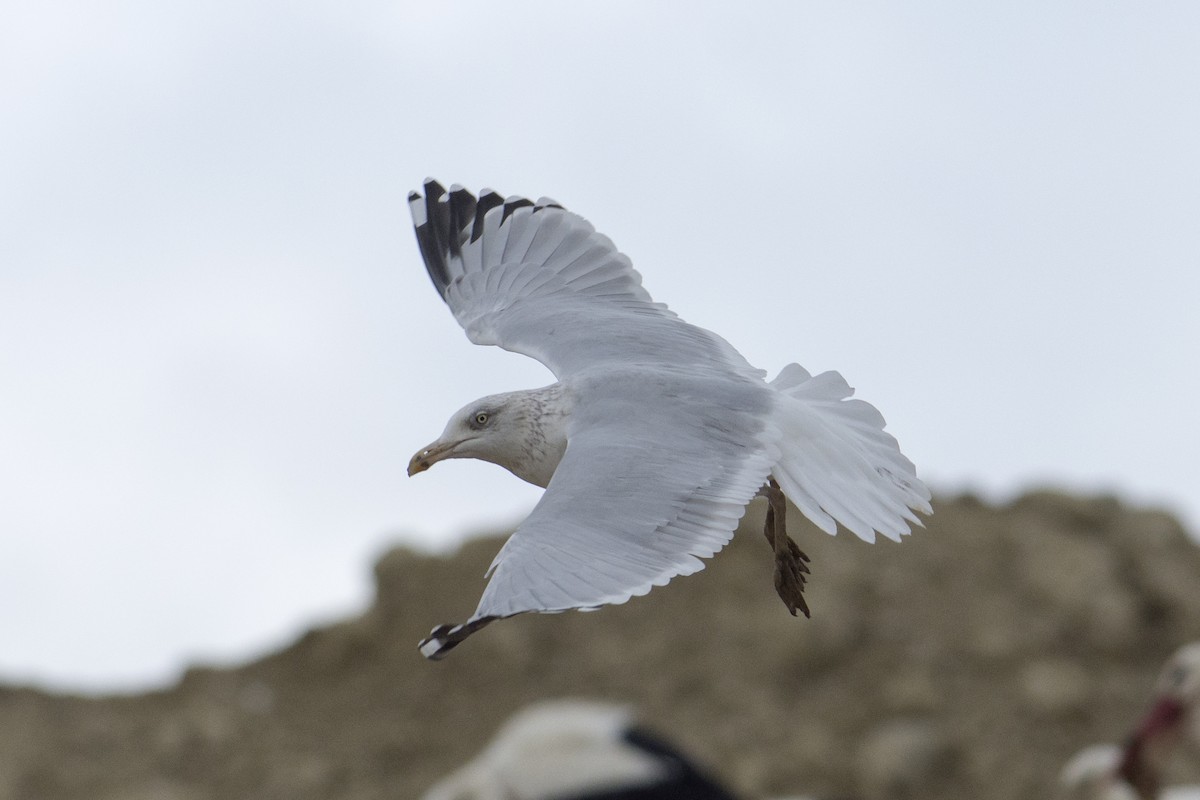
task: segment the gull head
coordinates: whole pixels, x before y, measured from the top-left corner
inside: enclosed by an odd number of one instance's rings
[[[1163,669],[1159,679],[1157,689],[1159,696],[1173,698],[1183,706],[1193,706],[1200,705],[1200,640],[1183,646],[1176,651]]]
[[[424,471],[439,461],[454,458],[474,458],[501,465],[526,481],[545,487],[565,449],[564,411],[556,401],[560,395],[555,386],[542,389],[491,395],[472,402],[453,414],[439,438],[417,452],[408,464],[409,477]]]
[[[1181,738],[1190,747],[1200,746],[1200,640],[1183,646],[1174,653],[1162,670],[1156,688],[1156,703],[1142,723],[1143,734],[1165,733],[1170,737]]]
[[[1195,713],[1200,706],[1200,642],[1194,642],[1180,648],[1169,660],[1161,672],[1157,683],[1155,704],[1142,722],[1138,734],[1145,739],[1161,734],[1192,739],[1200,743],[1200,720]]]

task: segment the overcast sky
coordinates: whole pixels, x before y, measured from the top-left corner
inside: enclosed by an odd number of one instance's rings
[[[651,293],[690,321],[716,330],[770,373],[795,359],[813,371],[837,369],[878,408],[935,492],[972,489],[997,500],[1043,482],[1163,506],[1200,521],[1197,352],[1200,347],[1200,6],[1193,3],[528,3],[175,3],[110,1],[0,4],[0,609],[0,680],[94,689],[163,684],[189,659],[243,659],[368,602],[372,559],[396,541],[436,547],[518,521],[540,494],[494,465],[454,460],[409,481],[407,458],[439,433],[450,412],[479,395],[552,381],[536,361],[469,343],[423,274],[404,199],[427,175],[508,194],[549,195],[588,218],[632,257]]]

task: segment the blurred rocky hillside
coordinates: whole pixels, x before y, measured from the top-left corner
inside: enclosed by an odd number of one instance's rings
[[[644,722],[673,739],[747,798],[792,793],[828,798],[1021,799],[1051,797],[1061,764],[1084,744],[1120,740],[1144,711],[1160,663],[1180,644],[1200,637],[1200,552],[1173,517],[1157,511],[1129,508],[1114,500],[1033,492],[1004,507],[989,507],[969,497],[941,498],[927,527],[902,543],[864,544],[846,533],[830,538],[791,515],[792,534],[812,558],[811,620],[790,618],[772,589],[772,558],[760,531],[763,508],[753,506],[737,539],[704,570],[627,604],[594,613],[523,617],[496,623],[437,664],[420,658],[415,644],[435,623],[464,620],[472,611],[499,539],[472,540],[450,559],[394,549],[377,564],[377,601],[363,616],[313,631],[282,651],[235,669],[193,668],[171,689],[142,695],[92,698],[53,695],[26,688],[0,688],[0,800],[283,800],[411,798],[478,751],[505,718],[532,700],[570,696],[612,700],[635,706]]]

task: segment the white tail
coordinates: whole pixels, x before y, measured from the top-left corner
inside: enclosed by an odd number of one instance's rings
[[[863,400],[850,399],[853,391],[839,373],[832,371],[813,376],[798,364],[788,364],[770,384],[779,391],[774,422],[780,432],[780,459],[771,473],[793,504],[822,530],[834,535],[837,522],[868,542],[874,542],[876,532],[896,541],[910,532],[909,523],[922,525],[913,512],[932,513],[929,490],[916,476],[914,465],[902,454],[894,437],[884,431],[885,422],[878,410]]]

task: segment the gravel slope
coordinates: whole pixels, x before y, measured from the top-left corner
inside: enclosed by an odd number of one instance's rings
[[[1088,743],[1121,740],[1145,706],[1158,665],[1181,643],[1200,637],[1200,552],[1172,517],[1157,511],[1129,508],[1110,498],[1079,498],[1038,491],[997,509],[967,497],[939,499],[927,529],[900,543],[863,544],[845,533],[833,539],[791,517],[792,534],[814,560],[809,595],[813,620],[791,618],[773,593],[769,550],[759,531],[763,509],[753,506],[739,537],[702,572],[619,607],[592,613],[516,618],[488,627],[439,664],[421,660],[414,645],[436,623],[467,618],[499,539],[472,540],[450,559],[395,549],[377,564],[377,602],[361,617],[311,632],[282,651],[232,670],[193,669],[171,690],[135,696],[88,698],[52,695],[25,688],[0,688],[0,798],[59,800],[265,800],[412,798],[479,749],[506,717],[529,701],[578,695],[632,704],[646,723],[672,738],[747,797],[800,792],[827,798],[1052,798],[1058,769],[1071,754]]]

